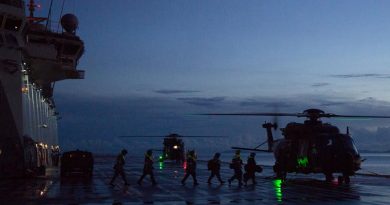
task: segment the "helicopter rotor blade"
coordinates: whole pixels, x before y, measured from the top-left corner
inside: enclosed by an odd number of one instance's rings
[[[213,135],[207,136],[208,135],[202,136],[203,135],[196,136],[198,135],[190,136],[183,136],[179,135],[181,136],[177,136],[175,137],[186,138],[226,138],[229,136],[211,136]],[[160,136],[119,136],[117,137],[124,138],[161,138],[170,137],[166,135],[162,135]]]
[[[330,114],[324,113],[326,114],[321,114],[320,117],[331,118],[369,118],[367,119],[372,118],[390,118],[390,116],[383,116],[367,115],[368,116],[362,115],[342,115]]]
[[[226,138],[229,136],[181,136],[179,137],[186,138]]]
[[[204,113],[202,114],[197,114],[200,115],[217,116],[285,116],[290,117],[288,116],[295,117],[307,117],[307,114],[301,113]]]
[[[284,117],[310,117],[311,115],[307,113],[202,113],[204,114],[199,114],[197,115],[216,116],[265,116]],[[317,117],[320,118],[390,118],[390,116],[362,115],[339,115],[327,113],[322,113],[324,114],[318,114]]]
[[[253,151],[264,152],[268,152],[268,153],[273,151],[258,149],[249,148],[237,147],[231,147],[232,149],[241,150]]]
[[[117,137],[124,138],[162,138],[167,136],[130,136],[122,135],[124,136],[119,136]]]

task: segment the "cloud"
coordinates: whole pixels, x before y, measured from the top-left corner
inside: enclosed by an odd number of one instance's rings
[[[286,102],[270,101],[265,101],[250,99],[246,100],[245,100],[239,103],[241,107],[242,106],[247,106],[264,107],[271,108],[290,107],[292,106],[291,103]]]
[[[322,87],[330,85],[330,83],[316,83],[311,85],[313,87]]]
[[[200,106],[215,106],[215,105],[224,101],[225,101],[225,97],[213,97],[209,98],[193,97],[190,97],[186,98],[176,98],[180,101],[182,101],[189,104]]]
[[[168,94],[166,95],[173,94],[181,94],[196,93],[200,92],[201,91],[193,90],[175,90],[171,89],[173,90],[167,89],[163,89],[154,91],[155,93],[164,94]]]
[[[273,119],[269,117],[205,116],[189,115],[193,113],[203,113],[212,110],[216,112],[274,112],[273,106],[275,101],[281,103],[278,111],[296,113],[309,108],[317,108],[322,109],[326,112],[343,115],[385,115],[382,113],[390,113],[390,103],[372,98],[358,99],[340,98],[322,95],[302,95],[283,98],[271,97],[253,97],[246,99],[237,99],[224,97],[182,98],[178,100],[165,97],[110,97],[62,95],[56,94],[57,109],[62,117],[59,123],[60,144],[64,150],[81,149],[88,149],[97,153],[115,153],[123,147],[134,150],[135,153],[142,153],[147,149],[161,146],[162,140],[141,140],[125,141],[116,137],[123,135],[164,135],[170,133],[178,133],[184,135],[216,135],[231,136],[226,139],[205,139],[186,142],[186,146],[199,150],[204,149],[211,151],[222,151],[228,149],[233,145],[251,146],[265,140],[265,130],[259,127],[259,123]],[[345,119],[326,119],[322,121],[332,123],[344,131],[346,126],[350,126],[351,130],[357,138],[357,146],[366,149],[371,147],[365,145],[373,134],[364,129],[376,129],[380,127],[389,127],[390,120],[374,120],[356,121]],[[290,122],[303,122],[304,118],[280,117],[279,122],[281,128]],[[382,131],[375,136],[388,136],[388,132]],[[376,145],[372,144],[371,150],[376,149]],[[385,144],[390,147],[390,142]],[[207,144],[207,149],[202,145]],[[275,135],[281,137],[280,133]]]
[[[390,74],[381,74],[371,73],[368,73],[364,74],[342,74],[334,75],[330,75],[331,77],[340,78],[390,78]]]

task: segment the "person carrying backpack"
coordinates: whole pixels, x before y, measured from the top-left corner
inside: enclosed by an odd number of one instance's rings
[[[193,185],[195,186],[199,185],[198,184],[196,176],[196,164],[197,156],[195,152],[195,150],[193,150],[189,152],[187,158],[187,162],[186,173],[184,177],[181,182],[183,186],[184,184],[185,186],[185,182],[190,175],[192,176],[193,180]]]
[[[255,153],[251,153],[249,157],[248,158],[247,163],[244,168],[245,168],[244,181],[245,185],[247,185],[248,180],[251,179],[252,179],[253,184],[256,184],[255,174],[257,166],[256,164],[255,157]]]
[[[240,150],[236,150],[235,156],[233,157],[232,162],[230,165],[230,168],[234,170],[234,175],[228,180],[229,184],[230,186],[231,184],[231,182],[236,179],[238,180],[239,186],[242,186],[242,167],[243,163],[241,159],[240,152]]]
[[[210,160],[209,159],[208,166],[208,170],[212,171],[211,172],[211,174],[208,179],[208,184],[211,184],[211,181],[214,176],[216,176],[220,183],[221,184],[225,183],[223,182],[220,176],[220,172],[221,162],[219,158],[220,157],[220,153],[215,153],[214,158]]]

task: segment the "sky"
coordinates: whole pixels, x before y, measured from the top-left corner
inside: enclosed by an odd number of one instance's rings
[[[62,118],[59,122],[61,142],[66,150],[81,147],[99,150],[103,152],[112,152],[123,147],[137,147],[160,146],[160,142],[118,139],[118,135],[164,135],[174,132],[184,135],[227,135],[229,139],[188,140],[192,147],[198,149],[206,144],[208,149],[228,149],[230,145],[240,144],[247,146],[262,143],[265,133],[260,124],[273,118],[257,117],[208,117],[191,115],[195,113],[216,112],[298,112],[314,107],[334,114],[379,115],[390,115],[390,71],[390,24],[389,1],[381,0],[374,1],[344,0],[323,1],[317,0],[273,1],[209,0],[172,0],[168,1],[130,0],[105,1],[101,0],[65,0],[63,13],[75,13],[79,20],[78,35],[84,40],[86,52],[79,62],[78,68],[86,71],[86,79],[62,81],[56,84],[55,97],[57,106]],[[390,131],[390,120],[379,120],[353,121],[324,119],[339,126],[342,131],[349,125],[358,146],[366,150],[390,150],[390,143],[386,144]],[[52,21],[58,21],[61,11],[62,1],[54,1]],[[49,0],[40,0],[41,7],[36,14],[46,16]],[[282,126],[291,121],[302,121],[302,119],[284,118],[279,120]]]

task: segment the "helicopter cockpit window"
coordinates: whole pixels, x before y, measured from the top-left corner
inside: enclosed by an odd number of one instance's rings
[[[348,136],[349,137],[345,137],[344,140],[344,144],[346,149],[350,151],[354,154],[357,155],[359,154],[352,138]]]

